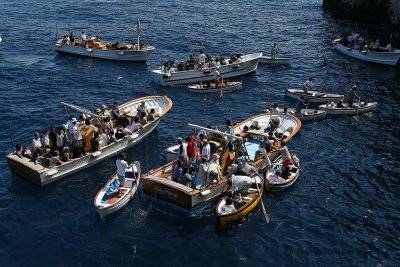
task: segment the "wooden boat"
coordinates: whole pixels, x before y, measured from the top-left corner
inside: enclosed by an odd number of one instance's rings
[[[162,67],[150,69],[150,77],[153,82],[163,86],[185,84],[204,82],[214,80],[215,72],[218,71],[220,76],[224,78],[229,78],[241,76],[256,71],[258,64],[258,60],[262,53],[254,53],[252,54],[242,55],[233,62],[223,65],[218,68],[209,64],[203,68],[196,66],[193,69],[180,71],[174,68],[167,68],[163,66]]]
[[[217,87],[215,83],[211,83],[209,88],[208,86],[207,88],[207,84],[201,84],[189,85],[188,87],[190,92],[205,93],[219,93],[223,92],[224,93],[236,91],[240,90],[242,87],[242,82],[227,82]]]
[[[261,56],[259,59],[259,63],[275,65],[290,65],[291,63],[291,58],[283,57],[278,56],[274,58],[274,59],[269,56]]]
[[[321,105],[320,104],[319,109],[326,111],[327,114],[338,115],[357,115],[365,113],[370,112],[376,109],[377,105],[377,102],[366,103],[364,102],[359,105],[357,103],[353,104],[353,107],[351,108],[345,103],[344,102],[343,107],[337,107],[336,103],[332,103]]]
[[[394,66],[399,64],[400,54],[400,49],[394,49],[391,52],[387,51],[386,52],[382,51],[370,51],[355,49],[350,48],[342,44],[344,39],[340,38],[333,41],[333,47],[338,51],[354,58],[365,61],[374,63]]]
[[[270,176],[275,174],[277,170],[282,170],[282,164],[283,162],[281,157],[279,157],[273,165],[273,167],[268,171],[267,176],[268,182],[265,183],[266,187],[271,190],[274,191],[279,191],[287,188],[294,184],[297,180],[299,176],[300,172],[299,168],[296,167],[292,161],[291,161],[289,165],[290,171],[292,173],[289,179],[288,178],[285,182],[279,183],[275,183],[270,180]]]
[[[126,136],[101,148],[97,152],[89,153],[79,158],[75,158],[65,162],[60,166],[46,167],[35,163],[30,159],[25,157],[20,158],[14,153],[9,154],[7,157],[8,164],[11,172],[39,185],[44,185],[97,163],[104,159],[113,156],[122,151],[133,146],[141,141],[146,137],[156,128],[159,123],[161,118],[172,108],[172,102],[168,97],[162,96],[148,96],[127,102],[119,106],[120,112],[124,113],[130,120],[136,116],[138,106],[144,100],[148,111],[154,107],[157,116],[154,121],[148,122],[143,128],[131,135]],[[98,116],[90,111],[68,103],[63,103],[66,108],[76,110],[94,117]],[[87,137],[86,132],[94,133],[92,129],[91,132],[88,126],[81,128],[82,136]]]
[[[82,39],[76,38],[72,43],[67,36],[62,39],[57,40],[55,44],[55,51],[62,53],[72,54],[89,57],[120,61],[141,62],[146,62],[149,57],[155,50],[154,46],[140,43],[140,22],[137,18],[137,37],[136,44],[126,44],[122,43],[117,45],[116,44],[112,45],[110,42],[100,41],[99,38],[95,37],[87,41],[85,45],[83,45]]]
[[[306,98],[308,103],[320,103],[333,102],[337,102],[344,99],[344,95],[334,94],[330,93],[326,93],[315,91],[308,91]],[[303,93],[303,89],[286,89],[285,94],[286,92],[286,96],[291,97],[289,98],[299,99],[301,95],[305,95]]]
[[[301,127],[301,121],[293,116],[286,114],[268,114],[264,113],[250,118],[234,126],[234,136],[215,130],[191,124],[188,125],[192,128],[205,129],[209,135],[208,140],[215,143],[217,148],[216,152],[220,157],[219,161],[223,176],[218,182],[210,184],[204,185],[200,183],[196,172],[191,174],[192,179],[196,185],[195,187],[190,187],[171,180],[171,175],[176,161],[172,161],[163,166],[151,171],[142,178],[144,192],[146,196],[158,202],[182,212],[190,214],[195,214],[216,201],[229,187],[227,181],[229,174],[228,167],[230,163],[230,154],[226,147],[227,139],[227,135],[231,138],[246,138],[243,145],[249,156],[249,159],[259,172],[266,168],[263,158],[257,154],[262,139],[266,136],[271,129],[271,124],[275,125],[275,131],[283,133],[281,137],[286,143],[298,132]],[[276,142],[275,147],[270,151],[269,156],[272,160],[279,155],[280,142]]]
[[[223,225],[236,221],[242,218],[248,214],[257,206],[261,199],[264,188],[264,179],[261,179],[256,176],[253,176],[253,183],[251,187],[247,190],[247,195],[242,197],[243,204],[234,211],[232,212],[228,212],[224,210],[226,203],[227,196],[223,196],[216,206],[216,211],[220,224]],[[258,183],[257,187],[255,183]]]
[[[140,163],[137,161],[135,161],[133,167],[128,169],[125,175],[124,187],[119,187],[119,182],[116,171],[112,176],[98,192],[94,200],[95,207],[101,218],[104,218],[109,215],[119,210],[127,204],[137,191],[141,176],[141,172]]]
[[[288,113],[296,117],[302,121],[302,122],[306,122],[320,120],[326,117],[326,112],[322,110],[316,109],[312,109],[306,108],[302,109],[300,114],[296,113],[296,109],[292,108],[288,108]],[[269,112],[269,109],[264,109],[263,112]]]

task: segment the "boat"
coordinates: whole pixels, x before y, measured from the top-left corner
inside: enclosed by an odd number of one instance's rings
[[[243,204],[239,207],[234,211],[226,211],[225,208],[227,196],[226,195],[217,203],[216,207],[216,211],[220,224],[223,225],[239,220],[248,214],[257,206],[261,199],[264,188],[264,179],[260,179],[255,175],[251,178],[253,179],[253,183],[247,192],[246,196],[242,197]]]
[[[294,108],[288,108],[286,112],[296,117],[302,121],[303,122],[314,121],[323,119],[326,115],[326,112],[322,110],[316,109],[305,108],[301,110],[301,113],[296,113],[296,109]],[[269,108],[262,110],[264,112],[269,112]]]
[[[274,58],[269,57],[271,56],[266,56],[262,55],[259,59],[259,63],[275,65],[290,65],[291,63],[291,58],[284,57],[280,57],[279,55]]]
[[[338,102],[344,98],[344,95],[328,93],[321,92],[315,91],[308,91],[308,93],[306,97],[307,102],[310,103],[319,103],[334,102]],[[286,89],[285,93],[287,94],[285,95],[291,98],[298,99],[300,98],[300,96],[304,95],[303,90],[304,89]]]
[[[332,103],[321,105],[320,104],[319,109],[324,110],[327,114],[336,115],[357,115],[365,113],[370,112],[376,109],[377,105],[377,102],[363,102],[359,104],[353,104],[352,108],[349,107],[347,103],[343,103],[343,107],[338,107],[336,103]]]
[[[135,194],[138,188],[140,182],[141,174],[140,162],[135,161],[132,167],[127,170],[125,177],[124,187],[120,187],[118,177],[116,171],[98,192],[94,200],[94,204],[98,213],[102,219],[111,214],[119,210],[124,207]]]
[[[213,142],[215,147],[215,151],[219,156],[219,162],[221,167],[222,177],[220,180],[214,183],[204,185],[199,181],[197,172],[191,173],[191,178],[195,185],[189,186],[173,181],[171,176],[176,160],[170,162],[160,167],[150,171],[142,177],[143,188],[145,195],[149,198],[176,210],[191,215],[195,214],[217,201],[222,194],[227,191],[229,187],[227,181],[229,177],[230,153],[226,146],[228,137],[242,140],[244,150],[247,151],[248,157],[257,170],[262,171],[267,167],[262,157],[258,155],[258,148],[261,141],[274,128],[276,133],[281,132],[280,138],[287,142],[298,132],[301,127],[301,121],[293,116],[288,114],[281,114],[266,113],[257,115],[239,123],[234,126],[234,136],[224,132],[199,126],[190,123],[189,127],[207,131],[209,143]],[[280,154],[279,150],[281,142],[277,142],[273,148],[268,155],[272,160]]]
[[[300,169],[294,164],[292,159],[289,165],[291,176],[284,182],[278,183],[280,182],[273,182],[270,180],[270,176],[275,175],[275,174],[278,170],[282,170],[282,164],[283,162],[281,157],[280,157],[273,163],[273,167],[268,171],[267,176],[266,176],[268,180],[265,184],[268,190],[277,191],[279,191],[287,188],[294,184],[297,180],[299,176],[300,172]],[[294,156],[292,153],[292,157]]]
[[[140,62],[146,62],[149,57],[155,50],[154,46],[147,44],[142,44],[140,40],[141,29],[140,28],[140,20],[137,18],[137,39],[135,44],[116,43],[112,44],[111,42],[102,41],[97,36],[87,40],[84,45],[82,39],[70,35],[67,35],[63,38],[56,41],[55,46],[55,51],[62,53],[66,53],[95,58],[119,61]]]
[[[242,82],[227,82],[217,87],[215,83],[211,83],[209,84],[210,86],[208,88],[208,84],[201,84],[203,83],[193,85],[189,85],[188,87],[190,92],[205,93],[224,93],[237,91],[241,89],[242,87]]]
[[[258,64],[258,60],[262,53],[252,53],[254,54],[238,55],[233,56],[234,60],[229,60],[226,64],[218,66],[215,64],[206,63],[206,66],[202,67],[198,63],[189,69],[183,69],[175,68],[172,61],[157,68],[153,68],[149,70],[152,82],[164,86],[187,84],[203,82],[214,80],[216,75],[226,78],[236,77],[251,73],[256,71]]]
[[[399,65],[400,53],[400,49],[391,49],[391,51],[387,51],[377,50],[374,51],[362,49],[355,49],[345,46],[344,43],[343,38],[333,40],[333,46],[336,50],[349,56],[357,59],[373,63],[388,65],[393,66]]]
[[[136,116],[138,106],[144,100],[147,110],[155,109],[157,115],[154,121],[149,122],[136,132],[131,135],[126,136],[100,148],[98,151],[85,153],[86,155],[64,162],[58,166],[48,167],[36,164],[29,158],[25,157],[19,158],[14,151],[7,156],[7,162],[12,173],[22,177],[38,185],[44,185],[54,181],[95,164],[120,152],[133,146],[141,141],[151,133],[157,127],[162,117],[172,108],[172,102],[168,97],[162,96],[148,96],[129,101],[123,104],[119,105],[120,112],[124,114],[130,119]],[[78,111],[96,118],[98,115],[91,112],[91,111],[72,104],[62,102],[66,109]],[[82,124],[80,129],[83,137],[90,139],[94,129]]]

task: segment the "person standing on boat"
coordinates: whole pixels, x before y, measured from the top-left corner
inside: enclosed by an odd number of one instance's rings
[[[187,170],[183,172],[185,172],[188,170],[190,162],[189,159],[187,152],[187,144],[182,141],[184,140],[180,137],[178,137],[177,140],[177,142],[179,146],[178,154],[178,158],[181,162],[182,160],[183,169],[185,170]]]
[[[313,79],[313,77],[309,77],[307,81],[303,84],[303,92],[306,97],[308,95],[308,91],[312,90],[313,84],[314,77]]]
[[[278,54],[278,48],[276,43],[275,42],[271,50],[271,59],[275,59],[277,54]]]
[[[202,143],[201,157],[206,159],[208,162],[210,159],[211,150],[210,145],[207,139],[204,139]]]
[[[113,104],[111,113],[112,119],[117,120],[115,121],[119,122],[121,114],[120,113],[119,106],[118,108],[117,102],[114,102]]]
[[[227,136],[228,142],[228,144],[227,145],[230,151],[233,151],[234,129],[232,123],[233,122],[229,119],[227,120],[226,121],[227,131],[229,134],[228,138]]]
[[[304,104],[304,95],[301,95],[300,98],[298,98],[296,105],[295,115],[296,114],[301,114],[302,108]]]
[[[289,152],[285,142],[283,140],[281,143],[281,155],[283,163],[282,164],[282,169],[285,169],[288,165],[289,167],[290,159],[291,161],[291,156]]]
[[[348,102],[349,108],[352,108],[353,107],[353,103],[355,100],[355,98],[358,98],[359,99],[358,95],[356,94],[356,90],[357,86],[355,85],[354,85],[350,88],[348,98]]]
[[[73,126],[72,131],[72,139],[73,137],[72,145],[74,150],[73,151],[74,155],[77,155],[81,153],[77,152],[77,151],[82,145],[83,138],[82,136],[79,127],[80,126],[77,122],[76,118],[72,118],[71,123],[72,121]]]
[[[82,31],[81,37],[82,41],[82,44],[85,48],[86,44],[87,39],[88,41],[88,37],[87,33],[86,33]]]
[[[125,153],[121,153],[119,156],[119,159],[116,160],[117,173],[117,177],[118,177],[120,183],[120,187],[123,187],[124,185],[125,178],[125,174],[128,168],[132,168],[133,164],[134,163],[128,164],[126,160],[126,155]]]
[[[203,50],[201,50],[200,53],[199,57],[198,55],[199,63],[199,68],[205,68],[206,55],[205,55]]]
[[[266,166],[270,166],[271,164],[271,162],[268,156],[267,151],[267,146],[270,146],[267,135],[266,137],[265,135],[263,139],[264,140],[260,143],[259,147],[259,151],[263,157],[264,157]],[[260,165],[263,166],[264,164],[264,163]]]

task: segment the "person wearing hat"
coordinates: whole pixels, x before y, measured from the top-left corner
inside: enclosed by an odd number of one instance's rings
[[[106,127],[107,128],[111,130],[113,129],[111,121],[111,115],[109,111],[108,109],[107,111],[107,106],[103,104],[101,107],[101,112],[99,114],[103,121]]]
[[[313,77],[309,77],[307,81],[303,84],[303,92],[306,97],[308,95],[308,91],[312,90],[313,84],[314,77],[313,79]]]
[[[141,102],[137,109],[137,112],[136,116],[140,118],[141,118],[143,112],[144,113],[147,115],[146,110],[146,104],[144,100],[142,101]]]
[[[71,133],[73,141],[72,142],[72,146],[74,150],[76,150],[80,148],[82,144],[83,137],[82,136],[79,128],[80,124],[76,123],[78,122],[76,118],[72,118],[71,122],[73,126],[72,129]],[[79,153],[75,151],[73,153],[77,154],[77,155],[81,153]]]
[[[358,98],[359,99],[358,95],[356,94],[356,90],[357,86],[355,85],[354,85],[350,88],[348,98],[348,102],[349,108],[352,108],[353,104],[353,103],[355,100],[355,98]]]
[[[72,121],[74,118],[76,121],[76,118],[75,118],[71,115],[70,115],[68,120],[66,124],[66,134],[68,141],[68,142],[71,146],[72,142],[72,135],[73,125]]]

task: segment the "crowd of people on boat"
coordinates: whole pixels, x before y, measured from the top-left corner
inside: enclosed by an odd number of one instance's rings
[[[88,33],[82,31],[81,34],[80,39],[78,38],[71,32],[67,35],[64,35],[62,40],[61,41],[61,45],[80,46],[86,48],[102,48],[103,46],[109,49],[116,50],[130,50],[135,51],[139,50],[145,46],[144,42],[140,41],[140,44],[134,43],[128,45],[124,44],[120,44],[119,42],[109,43],[110,42],[104,43],[102,43],[100,37],[96,35],[97,36],[94,36],[90,37]]]
[[[79,119],[71,115],[66,123],[57,127],[51,125],[49,133],[46,129],[40,137],[39,132],[35,132],[32,141],[32,146],[24,148],[20,143],[16,145],[16,155],[21,158],[25,157],[33,160],[35,164],[39,164],[45,167],[50,167],[61,164],[70,160],[84,156],[89,153],[93,153],[114,142],[138,131],[143,128],[146,124],[155,120],[157,116],[153,107],[148,111],[145,101],[141,101],[134,117],[128,117],[124,112],[120,112],[118,104],[115,101],[111,109],[104,105],[96,109],[92,115],[86,114],[79,115]]]
[[[186,61],[182,61],[178,64],[173,60],[168,60],[162,64],[162,72],[174,72],[194,70],[200,70],[212,68],[219,68],[224,65],[237,63],[241,61],[241,54],[233,54],[229,59],[225,59],[222,54],[213,58],[202,50],[201,51],[197,58],[192,53]]]
[[[379,38],[374,41],[375,40],[371,39],[363,38],[360,34],[353,32],[349,33],[349,32],[343,34],[341,40],[342,44],[346,46],[351,49],[357,50],[361,52],[373,51],[382,52],[391,52],[393,51],[393,47],[390,43],[388,44],[384,47],[381,46]]]

